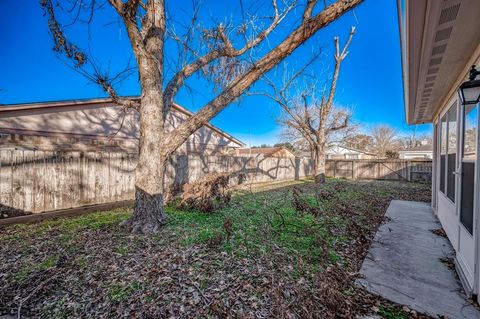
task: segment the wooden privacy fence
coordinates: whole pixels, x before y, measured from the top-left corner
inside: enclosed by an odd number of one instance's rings
[[[0,201],[2,210],[15,209],[34,213],[99,204],[130,200],[134,199],[134,184],[137,155],[133,154],[109,152],[91,152],[69,151],[60,152],[20,150],[0,150]],[[244,173],[248,182],[261,182],[296,179],[311,175],[311,159],[285,158],[263,158],[220,156],[182,156],[173,156],[166,170],[166,183],[168,187],[179,187],[188,182],[197,180],[211,172],[233,172]]]
[[[370,159],[366,160],[326,160],[326,175],[332,177],[354,179],[367,179],[390,180],[419,181],[423,181],[430,182],[432,177],[432,160],[408,160],[386,159]]]
[[[130,200],[134,198],[135,169],[137,162],[137,154],[111,152],[49,151],[17,150],[0,150],[0,210],[16,209],[33,213]],[[172,157],[166,171],[166,186],[180,188],[183,184],[201,179],[208,173],[235,172],[245,174],[247,182],[262,182],[298,179],[312,175],[312,163],[311,159],[289,158],[268,158],[217,156],[188,156],[183,155]],[[377,160],[326,160],[327,176],[357,179],[415,180],[431,180],[431,161]]]

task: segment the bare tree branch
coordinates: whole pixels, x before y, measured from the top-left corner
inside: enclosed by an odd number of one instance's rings
[[[345,58],[348,52],[347,50],[355,33],[355,27],[352,25],[349,37],[346,43],[341,52],[339,48],[339,38],[335,36],[334,40],[336,49],[335,58],[335,66],[333,75],[330,87],[330,91],[327,100],[322,108],[322,112],[321,117],[323,121],[326,119],[326,115],[329,113],[333,103],[333,99],[335,94],[337,83],[338,78],[341,64]]]
[[[48,15],[49,21],[49,29],[52,35],[54,42],[54,50],[59,53],[64,55],[69,60],[73,61],[75,71],[80,73],[92,82],[98,84],[112,99],[116,103],[126,108],[138,109],[140,106],[140,102],[119,97],[113,86],[114,82],[120,79],[123,79],[124,74],[130,74],[132,68],[128,67],[111,78],[106,74],[101,74],[100,69],[96,64],[92,56],[88,61],[86,54],[68,40],[55,16],[54,6],[51,0],[42,0],[41,5],[44,10],[45,15]],[[77,6],[79,6],[78,10],[81,10],[82,1],[78,2],[75,2],[71,9],[72,10]],[[123,8],[123,3],[119,0],[114,3],[121,9]],[[89,61],[93,72],[86,71],[86,67]],[[91,1],[88,8],[95,8],[95,1]],[[78,11],[74,19],[74,23],[78,18],[80,14]]]
[[[318,0],[308,0],[304,11],[303,18],[305,20],[310,19],[314,8]]]
[[[223,43],[222,47],[212,50],[194,61],[186,65],[176,73],[166,86],[164,97],[164,102],[165,106],[169,107],[172,105],[174,97],[185,80],[210,63],[221,57],[237,57],[242,55],[262,42],[285,18],[291,10],[295,7],[294,3],[290,5],[280,14],[278,11],[276,0],[273,0],[274,16],[270,25],[261,32],[253,39],[249,41],[240,49],[235,49],[225,33],[224,25],[219,24],[215,32]]]
[[[340,52],[339,37],[334,37],[335,51],[334,58],[335,62],[335,66],[330,86],[328,97],[322,92],[320,101],[315,98],[316,86],[315,84],[308,85],[296,95],[292,96],[287,96],[286,92],[291,89],[292,84],[296,82],[305,69],[310,63],[306,63],[305,67],[294,73],[290,79],[284,80],[283,86],[279,89],[275,83],[267,78],[265,78],[265,82],[271,89],[273,93],[255,93],[261,95],[268,97],[278,104],[282,109],[286,118],[279,121],[286,128],[289,137],[295,136],[305,140],[308,144],[314,160],[314,170],[319,181],[323,181],[325,173],[325,153],[329,143],[337,133],[347,130],[350,126],[350,121],[351,113],[344,110],[333,108],[333,100],[335,93],[341,63],[348,53],[347,49],[351,42],[355,29],[353,26],[346,44]]]

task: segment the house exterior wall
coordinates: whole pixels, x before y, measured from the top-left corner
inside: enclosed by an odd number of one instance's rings
[[[431,159],[434,157],[433,156],[432,152],[411,151],[410,152],[406,151],[405,151],[400,151],[399,154],[399,158],[402,159]]]
[[[327,151],[327,159],[370,159],[375,158],[375,156],[371,154],[366,153],[352,149],[344,147],[338,145],[334,145],[330,147],[329,147]]]
[[[476,158],[472,157],[461,163],[463,108],[458,101],[458,89],[462,82],[466,81],[471,66],[480,64],[480,20],[478,14],[480,7],[480,0],[449,0],[439,1],[417,0],[397,0],[402,52],[402,63],[405,100],[406,119],[409,124],[434,123],[433,167],[434,171],[432,187],[432,206],[448,236],[456,252],[455,262],[458,272],[467,293],[480,295],[480,236],[479,209],[480,187],[478,151],[479,147],[478,120],[475,141],[477,148]],[[456,136],[448,137],[442,135],[448,124],[442,124],[442,118],[455,102],[458,108],[456,114]],[[472,206],[464,210],[465,205],[473,205],[473,213],[472,235],[466,234],[467,229],[460,219],[461,212],[471,211]],[[451,140],[456,142],[456,152],[445,152],[442,146]],[[470,178],[465,186],[466,194],[460,184],[465,177]],[[450,186],[446,196],[440,189]],[[462,170],[466,167],[470,170],[465,175]],[[465,193],[469,200],[464,200]],[[455,114],[451,111],[452,119]]]
[[[138,129],[139,115],[135,110],[126,110],[122,107],[111,103],[101,103],[94,106],[82,105],[75,107],[60,107],[49,109],[40,108],[12,114],[0,114],[0,147],[4,148],[13,147],[20,147],[54,150],[65,149],[90,150],[101,149],[113,149],[134,150],[138,148],[139,127]],[[225,136],[205,125],[194,134],[177,150],[177,154],[225,154],[243,145]],[[168,119],[168,126],[170,131],[189,116],[173,108]]]
[[[434,151],[433,158],[435,177],[435,183],[432,184],[434,197],[434,201],[432,201],[432,206],[456,252],[456,262],[460,277],[468,294],[479,294],[480,280],[480,275],[479,261],[480,253],[479,234],[480,230],[479,213],[479,209],[480,187],[478,187],[479,162],[478,155],[475,164],[476,174],[473,232],[472,236],[466,232],[464,227],[460,222],[461,185],[459,175],[455,179],[455,200],[453,201],[446,196],[440,189],[441,179],[441,151],[442,130],[441,119],[449,110],[453,105],[457,104],[456,151],[455,166],[455,171],[459,171],[461,167],[461,152],[463,147],[462,134],[460,130],[460,121],[463,121],[462,107],[458,95],[458,88],[462,82],[467,80],[468,70],[472,64],[480,64],[480,44],[473,56],[465,65],[465,70],[449,90],[446,98],[442,101],[441,106],[435,114],[434,122]],[[477,141],[479,136],[478,125],[477,127]],[[446,139],[450,142],[450,137]]]

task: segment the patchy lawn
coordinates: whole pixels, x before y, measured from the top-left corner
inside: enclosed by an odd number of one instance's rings
[[[130,215],[130,209],[119,209],[75,218],[46,221],[38,224],[9,226],[0,230],[0,315],[10,313],[27,317],[112,317],[156,318],[161,317],[249,317],[305,318],[354,317],[359,314],[378,314],[386,318],[404,318],[412,315],[398,307],[374,297],[353,286],[358,270],[391,199],[430,201],[430,185],[424,184],[380,181],[360,182],[330,180],[319,188],[310,182],[277,185],[239,192],[228,206],[213,214],[184,211],[169,207],[170,220],[161,233],[155,236],[131,235],[117,225]]]

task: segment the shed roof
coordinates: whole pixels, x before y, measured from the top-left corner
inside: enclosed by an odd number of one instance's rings
[[[400,153],[411,152],[433,152],[433,146],[431,145],[420,145],[415,147],[409,148],[407,148],[399,151]]]
[[[54,101],[37,102],[31,103],[7,104],[0,104],[0,118],[3,118],[29,115],[31,111],[43,111],[46,113],[57,112],[108,107],[115,105],[111,98],[91,98],[89,99],[78,99]],[[246,145],[243,142],[208,122],[205,126],[242,147]],[[173,109],[190,117],[194,114],[192,112],[176,103],[173,104]],[[140,97],[136,96],[128,96],[127,98],[134,100],[140,100]]]

